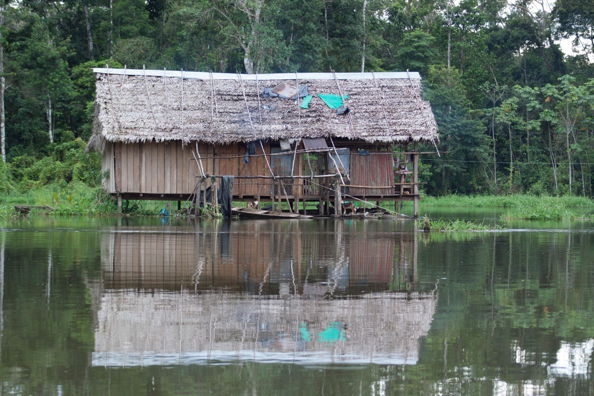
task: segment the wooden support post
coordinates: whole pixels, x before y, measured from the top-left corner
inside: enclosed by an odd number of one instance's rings
[[[414,204],[414,217],[419,217],[419,189],[418,185],[419,177],[419,154],[415,153],[413,156],[413,180],[414,186],[413,184]]]
[[[177,203],[177,210],[180,211],[181,211],[181,201],[178,200]]]
[[[324,216],[324,205],[323,192],[320,191],[319,195],[318,204],[319,202],[318,211],[318,215],[323,216]]]
[[[218,199],[216,179],[212,178],[211,179],[211,204],[213,207],[213,209],[216,209],[218,206]]]
[[[207,185],[206,178],[203,177],[201,180],[201,191],[203,191],[202,196],[202,207],[205,208],[206,208],[207,205],[206,192]],[[205,187],[202,187],[203,186]]]
[[[121,195],[118,195],[117,198],[117,205],[118,213],[122,214],[122,199]]]
[[[413,232],[413,247],[412,245],[413,251],[412,257],[413,273],[413,281],[416,287],[416,285],[418,281],[418,270],[417,266],[418,258],[418,247],[417,232]]]
[[[336,180],[335,187],[335,194],[334,200],[335,212],[334,216],[337,217],[341,217],[342,215],[342,199],[341,188],[341,184],[340,180]]]
[[[279,191],[278,182],[279,181],[275,180],[273,182],[273,193],[272,206],[272,210],[275,211],[279,209],[278,206],[277,202],[278,198],[277,196]]]
[[[276,182],[273,180],[271,183],[271,191],[270,189],[271,202],[272,210],[274,210],[275,202],[275,196]]]

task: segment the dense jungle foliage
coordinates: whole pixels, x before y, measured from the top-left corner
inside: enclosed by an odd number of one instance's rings
[[[519,193],[592,196],[594,156],[594,67],[592,63],[594,8],[593,2],[574,0],[541,1],[535,0],[166,0],[3,0],[0,6],[0,68],[2,104],[5,110],[5,165],[0,165],[0,192],[24,193],[49,185],[98,187],[101,177],[96,154],[84,154],[84,146],[92,131],[94,78],[89,68],[97,66],[177,69],[225,72],[366,71],[419,70],[440,128],[442,154],[424,157],[422,170],[427,194]],[[577,52],[568,54],[561,51],[560,40],[570,40]]]

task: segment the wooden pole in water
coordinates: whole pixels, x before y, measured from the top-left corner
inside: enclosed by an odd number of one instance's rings
[[[201,188],[202,190],[202,185],[204,186],[202,196],[203,208],[206,209],[207,203],[206,192],[207,186],[207,182],[205,177],[203,177],[202,180],[201,184]]]
[[[419,189],[418,184],[419,176],[419,154],[415,153],[416,154],[412,154],[413,158],[413,178],[414,208],[414,217],[419,217]]]
[[[218,206],[218,187],[215,178],[211,178],[211,203],[213,207],[215,210]]]
[[[335,211],[334,216],[337,217],[341,217],[342,215],[342,204],[341,185],[340,180],[336,180],[335,184],[335,188],[334,201]]]

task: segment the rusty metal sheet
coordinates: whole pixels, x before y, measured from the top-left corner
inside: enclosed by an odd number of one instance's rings
[[[325,138],[314,138],[312,139],[308,138],[304,138],[303,141],[305,150],[308,151],[326,151],[330,150],[326,142]]]
[[[287,99],[296,97],[299,92],[299,89],[293,85],[285,82],[279,84],[273,88],[272,92],[277,94],[280,98],[284,98]]]

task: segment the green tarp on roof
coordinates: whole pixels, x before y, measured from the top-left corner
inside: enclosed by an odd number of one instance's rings
[[[341,96],[332,94],[318,94],[318,96],[328,107],[332,109],[336,109],[342,106],[343,106],[343,100],[347,99],[348,95]]]
[[[304,97],[300,106],[300,107],[304,109],[308,109],[309,108],[309,104],[313,97],[312,95],[308,95]]]

